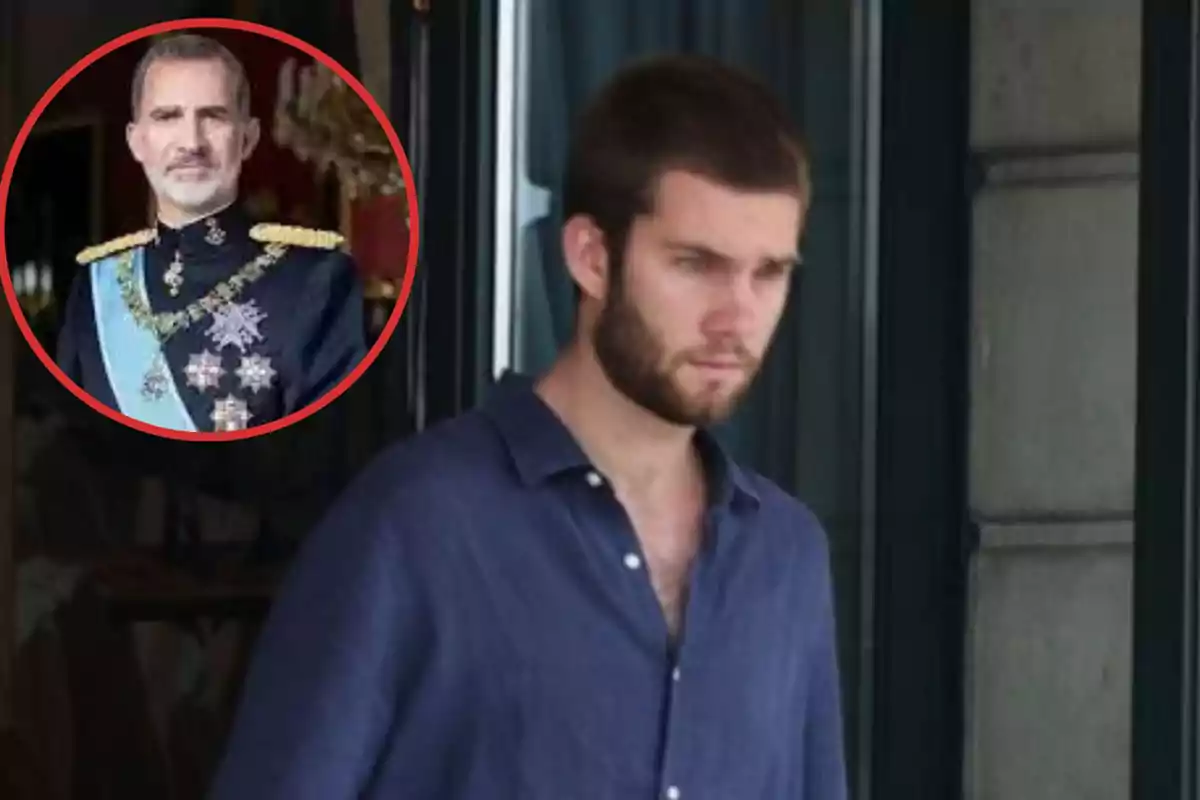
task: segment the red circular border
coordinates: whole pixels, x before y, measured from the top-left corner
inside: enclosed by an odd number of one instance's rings
[[[39,359],[55,377],[77,397],[95,410],[116,421],[143,432],[169,439],[208,442],[250,439],[282,429],[319,411],[342,394],[365,373],[391,338],[409,298],[414,280],[419,246],[419,221],[415,184],[408,159],[392,125],[379,105],[361,83],[343,67],[323,52],[294,36],[260,24],[225,18],[191,18],[153,24],[123,35],[101,46],[79,61],[53,84],[34,107],[17,135],[0,178],[0,261],[4,293],[19,328]],[[255,33],[278,40],[308,54],[333,71],[362,98],[384,130],[400,165],[405,183],[410,224],[410,239],[404,278],[395,307],[380,336],[359,365],[335,387],[315,402],[280,419],[241,431],[214,433],[181,431],[154,426],[124,415],[99,402],[68,378],[46,352],[33,334],[18,303],[12,283],[4,242],[5,218],[9,191],[17,158],[35,123],[55,96],[84,69],[113,50],[137,40],[176,30],[197,28],[223,28]]]

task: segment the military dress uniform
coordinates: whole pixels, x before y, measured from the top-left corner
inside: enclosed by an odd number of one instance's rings
[[[336,233],[284,225],[256,223],[235,206],[177,229],[162,224],[83,250],[76,258],[84,267],[70,291],[56,361],[67,376],[97,400],[127,416],[165,428],[192,431],[232,431],[260,425],[306,407],[336,386],[363,358],[367,349],[362,291],[352,258],[341,249],[342,238]]]

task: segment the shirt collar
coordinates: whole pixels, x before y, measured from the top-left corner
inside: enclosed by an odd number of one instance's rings
[[[482,410],[498,429],[521,480],[527,485],[533,485],[568,472],[586,470],[592,465],[567,427],[534,391],[532,378],[508,371],[499,379],[482,406]],[[696,434],[696,441],[713,489],[713,505],[724,506],[744,501],[757,507],[761,501],[757,490],[750,479],[709,431],[700,428]]]
[[[233,253],[240,252],[246,243],[251,222],[238,204],[234,203],[217,212],[192,221],[181,227],[175,228],[158,221],[155,227],[154,249],[169,253],[178,252],[185,263],[227,259]]]

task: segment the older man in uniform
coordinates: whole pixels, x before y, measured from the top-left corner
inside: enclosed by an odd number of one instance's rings
[[[236,202],[241,164],[252,155],[260,135],[259,121],[250,115],[249,87],[243,67],[225,47],[207,38],[184,33],[155,43],[139,63],[132,85],[133,118],[126,131],[130,151],[143,168],[156,199],[156,225],[84,250],[77,258],[85,266],[71,290],[56,360],[67,376],[97,400],[127,416],[165,429],[193,431],[234,431],[278,419],[311,404],[339,383],[362,359],[366,349],[361,288],[352,259],[342,249],[342,237],[333,232],[253,222]]]

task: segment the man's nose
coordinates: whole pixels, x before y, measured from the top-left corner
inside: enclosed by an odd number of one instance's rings
[[[181,127],[179,139],[179,146],[190,153],[200,153],[204,151],[206,145],[200,120],[196,117],[190,116],[185,118]]]
[[[724,277],[717,293],[713,317],[721,326],[740,331],[752,322],[757,302],[756,288],[753,276],[742,270],[734,271],[730,270]]]

